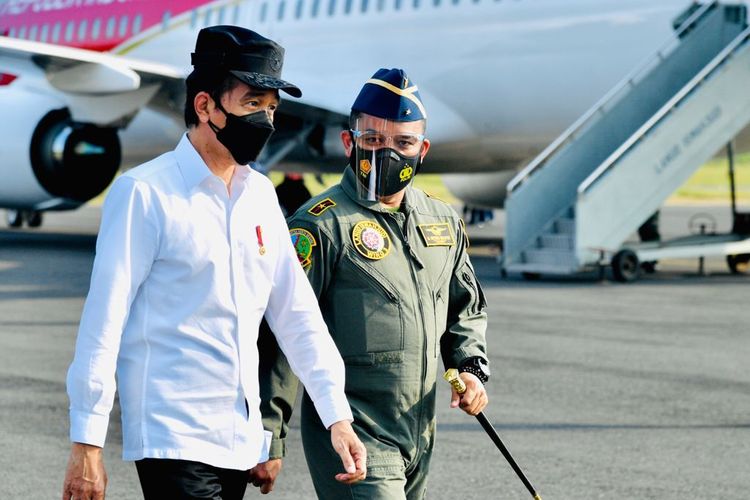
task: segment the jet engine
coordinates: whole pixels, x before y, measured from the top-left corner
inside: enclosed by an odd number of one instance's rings
[[[0,207],[26,211],[32,213],[44,210],[69,209],[77,207],[101,193],[113,179],[121,163],[121,149],[117,128],[74,122],[64,102],[50,95],[27,90],[5,88],[0,93],[0,109],[4,109],[4,118],[0,123]]]
[[[43,117],[35,129],[31,141],[30,156],[31,166],[40,185],[52,195],[73,202],[84,203],[101,193],[113,179],[119,167],[121,160],[120,142],[115,128],[105,128],[89,124],[74,123],[66,109],[51,111]]]

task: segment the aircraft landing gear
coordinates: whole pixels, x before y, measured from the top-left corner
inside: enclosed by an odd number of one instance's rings
[[[8,226],[12,228],[20,228],[23,224],[23,216],[21,210],[16,210],[6,209],[6,218]]]
[[[24,213],[27,225],[32,228],[36,228],[40,227],[43,221],[43,216],[42,212],[38,211],[28,211]]]
[[[43,221],[43,216],[42,212],[33,210],[26,210],[6,209],[6,218],[8,226],[12,228],[19,228],[23,226],[24,222],[26,222],[27,226],[33,228],[40,227]]]

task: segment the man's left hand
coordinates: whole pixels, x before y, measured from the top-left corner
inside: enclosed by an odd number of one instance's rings
[[[332,445],[334,449],[339,455],[346,472],[342,473],[336,474],[335,479],[340,482],[346,484],[353,484],[362,480],[366,477],[366,448],[354,432],[350,422],[343,420],[335,423],[330,427]]]
[[[468,414],[475,416],[485,409],[488,403],[488,397],[484,386],[477,376],[467,372],[463,372],[458,374],[466,386],[466,391],[462,394],[458,394],[454,388],[452,391],[451,408],[459,407]]]
[[[258,464],[248,471],[249,476],[248,481],[255,486],[260,488],[261,495],[269,493],[273,490],[275,481],[282,468],[282,459],[278,458],[275,458]]]

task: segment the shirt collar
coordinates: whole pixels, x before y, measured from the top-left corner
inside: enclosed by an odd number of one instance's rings
[[[196,187],[205,179],[213,175],[190,141],[186,132],[175,149],[175,157],[184,180],[188,191],[192,191]]]
[[[347,165],[342,179],[340,183],[343,190],[350,199],[359,205],[372,211],[386,213],[390,212],[377,200],[366,200],[360,198],[357,189],[354,171]],[[410,213],[414,206],[409,202],[414,198],[412,193],[414,189],[411,182],[407,187],[405,195],[402,204],[405,212]]]
[[[207,179],[214,176],[189,139],[187,133],[185,133],[175,149],[175,156],[181,173],[188,191],[193,190]],[[232,180],[232,184],[240,183],[244,183],[250,175],[251,169],[249,165],[236,166]]]

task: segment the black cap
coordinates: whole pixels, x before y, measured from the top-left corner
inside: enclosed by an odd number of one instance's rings
[[[247,29],[237,26],[221,25],[204,28],[200,31],[196,43],[195,52],[191,54],[191,64],[197,68],[222,70],[226,71],[250,86],[263,89],[280,89],[295,97],[301,97],[302,93],[298,87],[280,78],[284,56],[284,49],[275,42]]]

